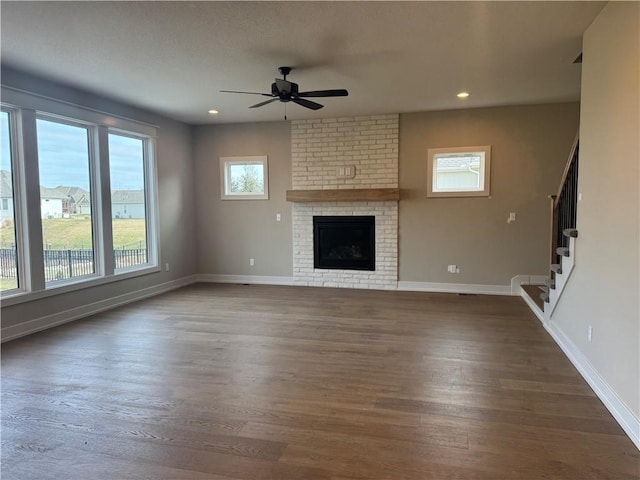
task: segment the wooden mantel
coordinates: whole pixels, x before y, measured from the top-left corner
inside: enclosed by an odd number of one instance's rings
[[[371,189],[333,189],[311,190],[286,190],[286,200],[292,202],[324,202],[347,201],[396,201],[400,199],[400,192],[399,188],[375,188]]]

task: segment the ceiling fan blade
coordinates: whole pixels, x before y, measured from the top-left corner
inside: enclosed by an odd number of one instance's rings
[[[299,92],[298,95],[300,97],[331,97],[348,96],[348,91],[344,89],[336,89],[332,90],[323,90],[303,92]]]
[[[220,90],[221,93],[230,93],[249,94],[256,95],[267,96],[271,97],[275,95],[265,93],[251,92],[240,91],[236,91]]]
[[[299,98],[292,98],[291,101],[297,104],[302,106],[313,110],[317,110],[324,107],[320,104],[312,101]]]
[[[263,106],[276,101],[279,101],[279,98],[273,98],[271,99],[251,106],[248,108],[255,108]]]

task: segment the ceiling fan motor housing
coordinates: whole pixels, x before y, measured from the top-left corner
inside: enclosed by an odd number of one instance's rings
[[[272,95],[279,97],[281,101],[290,101],[292,97],[297,97],[299,92],[298,88],[298,84],[286,81],[279,80],[280,88],[278,88],[278,84],[274,82],[271,86],[271,91]]]

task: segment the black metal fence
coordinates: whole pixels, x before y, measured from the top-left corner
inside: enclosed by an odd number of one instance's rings
[[[52,250],[43,250],[45,282],[94,274],[94,255],[93,250],[82,249]],[[148,257],[146,248],[114,250],[115,268],[123,268],[146,263]],[[17,257],[15,248],[0,249],[0,278],[17,279]]]

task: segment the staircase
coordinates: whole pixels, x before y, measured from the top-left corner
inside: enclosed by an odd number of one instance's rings
[[[527,302],[538,316],[543,312],[544,322],[549,319],[555,308],[570,275],[574,267],[576,242],[578,235],[576,226],[577,202],[579,138],[576,136],[562,178],[557,195],[550,196],[551,204],[550,215],[551,219],[550,262],[550,276],[543,285],[539,286],[539,296],[543,303],[542,311],[536,312],[535,308],[539,308],[537,299]],[[525,294],[531,295],[531,290],[525,290]]]
[[[575,248],[578,231],[574,228],[568,228],[563,230],[563,235],[567,240],[568,246],[556,247],[556,254],[559,259],[558,263],[551,264],[551,275],[544,286],[539,287],[542,292],[540,296],[544,303],[544,313],[546,320],[551,316],[574,267]]]

